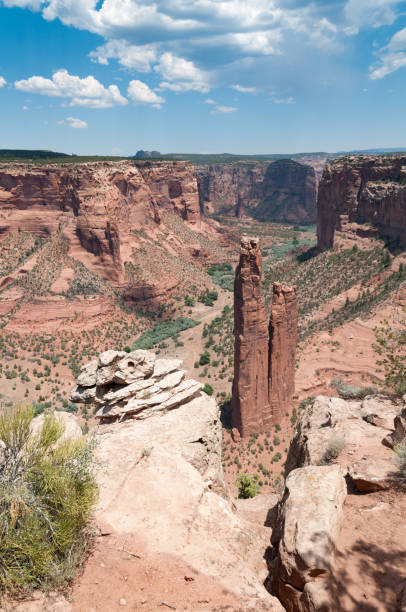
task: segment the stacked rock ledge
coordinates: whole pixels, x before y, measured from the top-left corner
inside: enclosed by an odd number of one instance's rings
[[[98,358],[82,366],[80,373],[77,379],[77,385],[70,394],[70,400],[75,403],[94,403],[100,407],[95,416],[101,420],[120,419],[127,417],[138,419],[145,419],[157,413],[171,410],[189,402],[200,394],[203,384],[192,379],[185,379],[186,371],[179,368],[183,361],[175,359],[157,359],[154,353],[144,350],[137,350],[129,352],[109,350],[100,354]]]

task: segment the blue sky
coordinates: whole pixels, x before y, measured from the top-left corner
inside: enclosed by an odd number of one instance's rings
[[[0,0],[0,148],[43,148],[79,154],[132,154],[141,148],[172,152],[213,152],[258,153],[316,151],[406,146],[406,2],[387,0],[171,0]]]

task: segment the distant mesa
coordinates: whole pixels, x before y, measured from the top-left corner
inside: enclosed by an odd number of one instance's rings
[[[152,151],[140,150],[132,157],[135,159],[145,159],[161,157],[161,153],[158,151]]]

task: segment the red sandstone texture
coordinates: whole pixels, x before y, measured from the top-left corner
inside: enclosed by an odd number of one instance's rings
[[[237,429],[243,437],[261,430],[265,415],[269,413],[268,396],[268,327],[261,287],[262,265],[262,258],[257,238],[243,237],[241,241],[240,261],[236,271],[234,291],[234,332],[235,338],[234,361],[234,374],[232,408],[232,426]]]
[[[295,364],[297,340],[297,331],[298,313],[296,287],[282,287],[281,283],[274,283],[273,292],[272,309],[269,328],[269,403],[272,409],[272,423],[280,423],[295,392]]]
[[[406,156],[351,156],[332,161],[325,167],[319,187],[317,207],[318,227],[318,245],[320,249],[333,248],[336,231],[344,231],[352,225],[358,236],[383,236],[398,240],[402,247],[406,248]]]
[[[199,187],[200,207],[202,211],[218,212],[238,217],[250,216],[262,221],[276,221],[296,223],[315,222],[316,218],[316,180],[314,168],[289,159],[284,159],[270,163],[221,164],[197,167],[195,171]]]
[[[0,165],[0,234],[18,230],[50,236],[60,228],[70,242],[69,255],[83,262],[94,271],[117,286],[123,285],[125,275],[124,262],[137,242],[132,230],[141,228],[146,218],[151,218],[156,224],[160,224],[162,211],[173,210],[195,229],[200,228],[200,214],[197,184],[192,167],[188,162],[103,162],[61,166],[36,167],[20,164]]]
[[[274,283],[273,292],[272,312],[268,331],[268,327],[261,287],[262,267],[262,258],[258,243],[258,238],[243,237],[241,241],[240,261],[236,271],[234,291],[234,332],[235,338],[234,361],[234,375],[232,399],[232,426],[242,438],[260,432],[281,420],[288,404],[294,393],[294,380],[298,314],[297,310],[296,287],[285,288],[279,283]]]

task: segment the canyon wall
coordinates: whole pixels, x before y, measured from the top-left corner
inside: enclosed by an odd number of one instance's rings
[[[319,186],[317,206],[318,244],[320,249],[333,248],[336,232],[345,232],[350,230],[360,236],[377,235],[398,241],[401,247],[406,248],[406,156],[350,156],[332,161],[325,167]]]
[[[296,223],[310,223],[316,221],[316,176],[313,168],[289,159],[284,159],[269,163],[250,163],[220,164],[196,167],[195,171],[198,184],[201,210],[214,213],[227,214],[238,217],[249,216],[261,221],[272,221]]]
[[[243,236],[241,240],[240,260],[236,272],[234,291],[234,376],[232,394],[232,427],[243,437],[260,432],[276,423],[280,423],[294,393],[295,358],[296,354],[298,313],[297,306],[296,287],[284,287],[279,283],[274,283],[273,290],[272,310],[269,325],[269,330],[261,288],[262,270],[262,260],[258,238]]]
[[[25,164],[0,164],[0,236],[14,231],[28,232],[48,236],[60,229],[69,240],[70,246],[69,254],[84,263],[91,269],[118,287],[124,283],[126,257],[130,258],[132,248],[137,245],[133,231],[142,229],[147,217],[159,227],[163,211],[175,211],[192,228],[198,229],[200,225],[200,214],[197,184],[192,167],[188,162],[144,162],[122,161],[64,165],[36,166]]]

